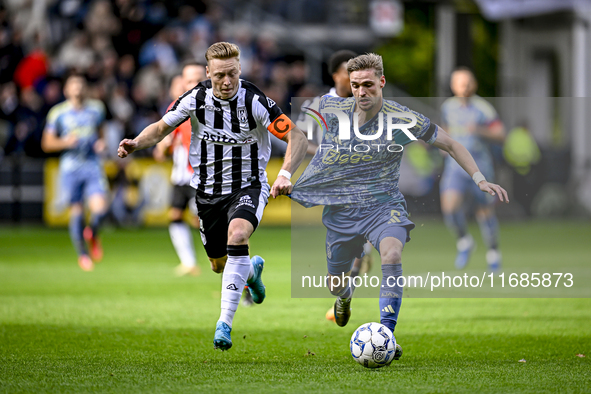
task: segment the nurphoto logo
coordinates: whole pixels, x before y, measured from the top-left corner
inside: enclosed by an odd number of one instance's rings
[[[323,113],[335,115],[338,121],[339,128],[338,137],[338,141],[346,141],[351,139],[351,130],[352,128],[356,138],[363,141],[374,141],[382,138],[384,131],[384,116],[378,116],[378,127],[377,132],[368,135],[362,134],[359,130],[359,117],[358,113],[353,113],[353,127],[351,127],[351,122],[348,115],[342,111],[334,109],[326,109]],[[400,130],[408,137],[410,141],[417,141],[416,137],[409,130],[417,124],[416,116],[412,113],[408,112],[386,113],[386,139],[391,142],[393,139],[394,130]],[[325,117],[318,111],[308,107],[302,108],[307,110],[306,115],[310,116],[318,125],[320,130],[325,132],[329,129]],[[369,144],[358,144],[352,148],[357,152],[366,152],[372,149]],[[309,140],[313,140],[314,124],[310,118],[307,124],[307,136]],[[391,144],[386,147],[387,151],[395,153],[403,151],[403,146],[398,144]],[[338,145],[336,147],[332,144],[326,144],[322,143],[319,147],[320,151],[325,150],[340,149]],[[409,119],[408,123],[395,123],[394,120],[403,119]],[[378,152],[384,144],[370,144],[377,147]],[[350,146],[347,150],[351,150]]]

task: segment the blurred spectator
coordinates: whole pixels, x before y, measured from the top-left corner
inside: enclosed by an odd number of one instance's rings
[[[121,26],[119,21],[113,13],[110,2],[106,0],[98,0],[93,3],[85,19],[85,28],[90,35],[93,36],[98,35],[111,37],[119,33]]]
[[[177,72],[179,62],[188,58],[194,58],[203,61],[205,50],[214,42],[223,38],[237,43],[241,49],[242,76],[260,86],[285,111],[289,111],[289,98],[303,89],[309,71],[301,57],[285,57],[285,49],[279,46],[276,37],[272,34],[241,27],[230,29],[232,36],[221,34],[221,23],[231,19],[238,3],[234,1],[184,0],[38,0],[7,0],[0,3],[0,121],[0,147],[5,148],[7,154],[15,153],[35,156],[44,155],[40,148],[41,129],[48,110],[62,100],[62,78],[72,70],[84,72],[89,80],[88,95],[103,102],[110,115],[105,124],[107,155],[111,153],[109,145],[125,136],[133,136],[146,125],[160,118],[158,110],[168,102],[165,84],[169,77]],[[274,147],[274,153],[281,154],[283,146]],[[313,92],[317,87],[308,86]]]
[[[36,45],[18,64],[14,73],[14,80],[21,89],[33,86],[34,83],[39,79],[46,76],[48,71],[48,58],[45,52],[40,45]],[[38,39],[36,39],[36,40],[38,44]]]
[[[145,66],[156,62],[162,72],[167,75],[171,75],[176,69],[178,65],[178,60],[175,52],[170,42],[169,42],[172,36],[170,30],[165,28],[159,31],[156,36],[145,43],[140,50],[139,59],[140,66]]]
[[[21,91],[18,107],[14,110],[14,127],[5,147],[5,154],[18,153],[24,153],[35,158],[43,155],[40,146],[43,118],[42,108],[43,106],[43,100],[31,86]]]
[[[6,19],[7,12],[0,6],[0,84],[11,81],[17,66],[24,56],[20,43],[21,37],[18,31],[13,31],[9,26]]]
[[[124,83],[129,90],[132,86],[135,73],[136,69],[135,62],[134,58],[129,54],[121,57],[118,62],[117,67],[117,81]]]
[[[56,59],[56,65],[60,70],[75,69],[80,72],[86,72],[95,61],[95,52],[91,49],[88,34],[81,30],[74,33],[74,34],[61,48]]]
[[[39,42],[45,44],[48,39],[47,7],[48,1],[12,0],[6,0],[5,5],[12,16],[11,20],[15,29],[21,32],[25,41],[29,41],[35,45]]]

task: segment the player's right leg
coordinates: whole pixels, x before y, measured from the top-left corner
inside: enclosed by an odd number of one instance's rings
[[[342,327],[346,326],[351,316],[351,304],[354,288],[352,278],[350,274],[355,258],[361,255],[365,238],[359,234],[349,234],[342,232],[335,231],[335,226],[340,225],[339,220],[333,220],[327,219],[332,215],[325,215],[323,221],[327,229],[326,241],[327,259],[327,286],[332,295],[337,296],[333,308],[334,320],[336,324]]]
[[[258,225],[269,194],[269,187],[266,185],[261,188],[252,187],[243,189],[231,195],[216,199],[202,199],[198,194],[196,198],[201,221],[200,229],[204,246],[214,269],[220,269],[220,265],[223,264],[221,311],[214,338],[214,347],[227,351],[232,345],[230,333],[232,328],[232,324],[244,287],[248,283],[254,301],[258,303],[262,302],[265,296],[265,288],[261,280],[261,276],[264,260],[256,256],[251,260],[249,256],[248,240]],[[227,252],[227,257],[222,253],[222,249]],[[224,228],[226,234],[220,234]],[[222,246],[222,240],[227,242]]]
[[[244,288],[247,282],[252,276],[252,270],[253,266],[249,257],[249,251],[248,240],[254,229],[251,223],[246,220],[237,217],[230,222],[228,231],[227,260],[224,270],[222,280],[221,312],[214,337],[214,347],[223,350],[227,350],[231,348],[232,344],[230,334],[235,313],[236,313]]]
[[[108,206],[107,199],[108,185],[106,177],[101,167],[97,164],[86,168],[83,171],[85,179],[84,182],[84,193],[88,200],[88,206],[91,215],[89,225],[85,228],[83,233],[85,240],[89,243],[90,249],[90,255],[94,262],[98,262],[102,260],[103,256],[103,251],[99,236],[99,230],[108,213]]]
[[[90,256],[94,262],[100,262],[103,257],[103,251],[99,236],[99,229],[108,213],[108,206],[106,196],[104,193],[95,193],[89,197],[88,204],[91,214],[89,226],[84,229],[84,238],[88,243],[90,247]]]
[[[367,240],[358,224],[360,216],[363,210],[356,208],[352,209],[332,207],[326,207],[322,219],[324,225],[327,229],[326,244],[328,279],[329,289],[333,295],[337,296],[333,310],[336,324],[343,327],[348,323],[351,313],[351,302],[354,286],[350,276],[344,275],[346,280],[343,280],[343,273],[350,273],[355,258],[360,258],[363,252],[363,246]],[[335,283],[337,277],[341,277],[341,283]]]

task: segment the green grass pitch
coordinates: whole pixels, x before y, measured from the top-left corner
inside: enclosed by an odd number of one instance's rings
[[[38,227],[1,227],[0,232],[0,392],[12,393],[151,392],[219,392],[223,393],[294,392],[474,393],[479,392],[591,392],[591,299],[404,299],[396,335],[405,352],[401,360],[384,369],[368,370],[353,362],[348,349],[350,336],[356,327],[366,322],[379,320],[377,299],[354,299],[350,325],[342,329],[324,318],[332,299],[291,299],[290,294],[290,229],[261,227],[251,239],[251,254],[261,254],[267,261],[264,276],[268,297],[262,305],[239,309],[234,322],[233,348],[226,352],[212,350],[213,331],[219,314],[221,278],[210,271],[201,246],[198,255],[204,273],[198,278],[177,278],[172,275],[176,260],[166,229],[117,230],[108,228],[102,233],[106,259],[90,273],[79,270],[66,230],[50,230]],[[558,267],[570,258],[591,260],[591,226],[586,223],[533,223],[502,224],[502,244],[505,258],[536,256],[555,261]],[[453,265],[454,242],[441,223],[431,222],[413,231],[414,247],[404,251],[403,263],[423,258]],[[426,248],[427,236],[443,240],[440,248]]]

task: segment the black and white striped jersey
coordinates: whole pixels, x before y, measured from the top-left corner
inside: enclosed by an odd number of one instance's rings
[[[193,89],[183,94],[163,117],[164,122],[170,126],[176,127],[188,119],[191,123],[192,131],[189,160],[194,170],[191,186],[208,195],[217,196],[228,194],[251,185],[256,186],[267,183],[266,167],[271,153],[270,132],[280,138],[293,127],[290,121],[272,99],[268,98],[252,83],[240,79],[239,91],[230,99],[224,100],[214,97],[210,79],[200,83]]]

